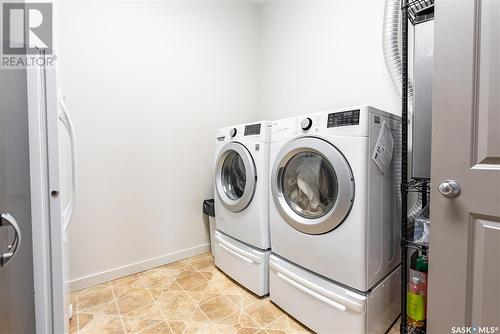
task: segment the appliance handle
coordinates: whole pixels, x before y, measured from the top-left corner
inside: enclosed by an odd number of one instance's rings
[[[8,247],[9,251],[0,255],[0,268],[6,265],[13,259],[21,245],[21,232],[19,227],[16,221],[13,216],[8,213],[4,213],[6,214],[1,214],[0,226],[4,226],[3,221],[7,222],[9,226],[13,228],[15,232],[15,236],[13,242]]]
[[[277,273],[278,277],[305,293],[321,301],[342,311],[346,311],[346,306],[345,306],[330,299],[298,283],[286,276],[281,273]]]
[[[220,236],[221,235],[216,232],[216,238],[219,243],[221,243],[228,248],[242,256],[243,256],[252,260],[252,262],[262,263],[262,259],[257,256],[236,247],[231,244],[220,237]]]
[[[278,189],[276,196],[281,197],[285,196],[283,194],[282,184],[283,179],[284,167],[280,167],[277,172],[277,191]]]
[[[69,113],[64,101],[64,98],[60,98],[58,101],[60,107],[61,113],[59,114],[59,118],[65,127],[68,133],[70,139],[71,151],[71,158],[72,180],[72,192],[71,197],[67,206],[62,212],[63,224],[63,229],[66,233],[71,221],[73,216],[76,199],[77,187],[77,169],[76,152],[76,148],[75,133],[73,124]]]
[[[227,252],[245,261],[246,262],[253,264],[254,262],[253,260],[246,257],[225,246],[225,245],[219,242],[219,246]]]
[[[272,261],[270,261],[271,268],[275,269],[278,273],[304,288],[313,292],[318,295],[331,301],[334,301],[338,304],[352,310],[360,313],[364,312],[365,308],[364,302],[366,299],[366,297],[358,298],[362,303],[357,303],[353,301],[348,298],[328,290],[309,281],[287,270],[278,264]],[[325,301],[319,298],[318,299]]]

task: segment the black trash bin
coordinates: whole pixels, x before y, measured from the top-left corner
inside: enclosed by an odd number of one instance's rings
[[[211,253],[214,254],[214,244],[215,222],[215,212],[214,199],[208,199],[203,201],[203,213],[208,216],[209,227],[210,235],[210,241]]]

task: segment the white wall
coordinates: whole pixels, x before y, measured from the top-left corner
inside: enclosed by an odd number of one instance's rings
[[[78,175],[79,187],[77,208],[70,231],[70,277],[74,289],[207,250],[207,234],[201,211],[202,199],[213,198],[212,163],[216,128],[232,124],[257,120],[257,79],[258,25],[257,6],[254,2],[115,2],[58,2],[56,8],[57,54],[59,58],[59,83],[76,127],[78,155]]]
[[[384,9],[384,0],[346,0],[342,1],[281,1],[263,2],[261,10],[261,71],[262,75],[261,96],[261,109],[263,118],[276,119],[307,113],[360,104],[369,104],[400,115],[400,99],[385,68],[382,47],[382,33]]]

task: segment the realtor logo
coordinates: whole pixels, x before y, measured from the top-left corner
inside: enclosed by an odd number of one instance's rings
[[[53,33],[52,32],[53,25],[52,12],[52,3],[3,3],[3,55],[22,55],[37,54],[39,50],[43,50],[48,55],[52,54]]]

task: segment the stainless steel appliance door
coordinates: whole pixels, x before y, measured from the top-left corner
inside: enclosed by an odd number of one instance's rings
[[[0,333],[35,333],[35,318],[33,272],[32,227],[30,191],[29,145],[27,92],[26,71],[21,69],[0,71],[0,211],[2,215],[0,226],[0,257],[4,254],[0,269]],[[15,225],[20,228],[16,231]],[[16,248],[16,237],[18,244]],[[22,236],[22,243],[19,242]]]

